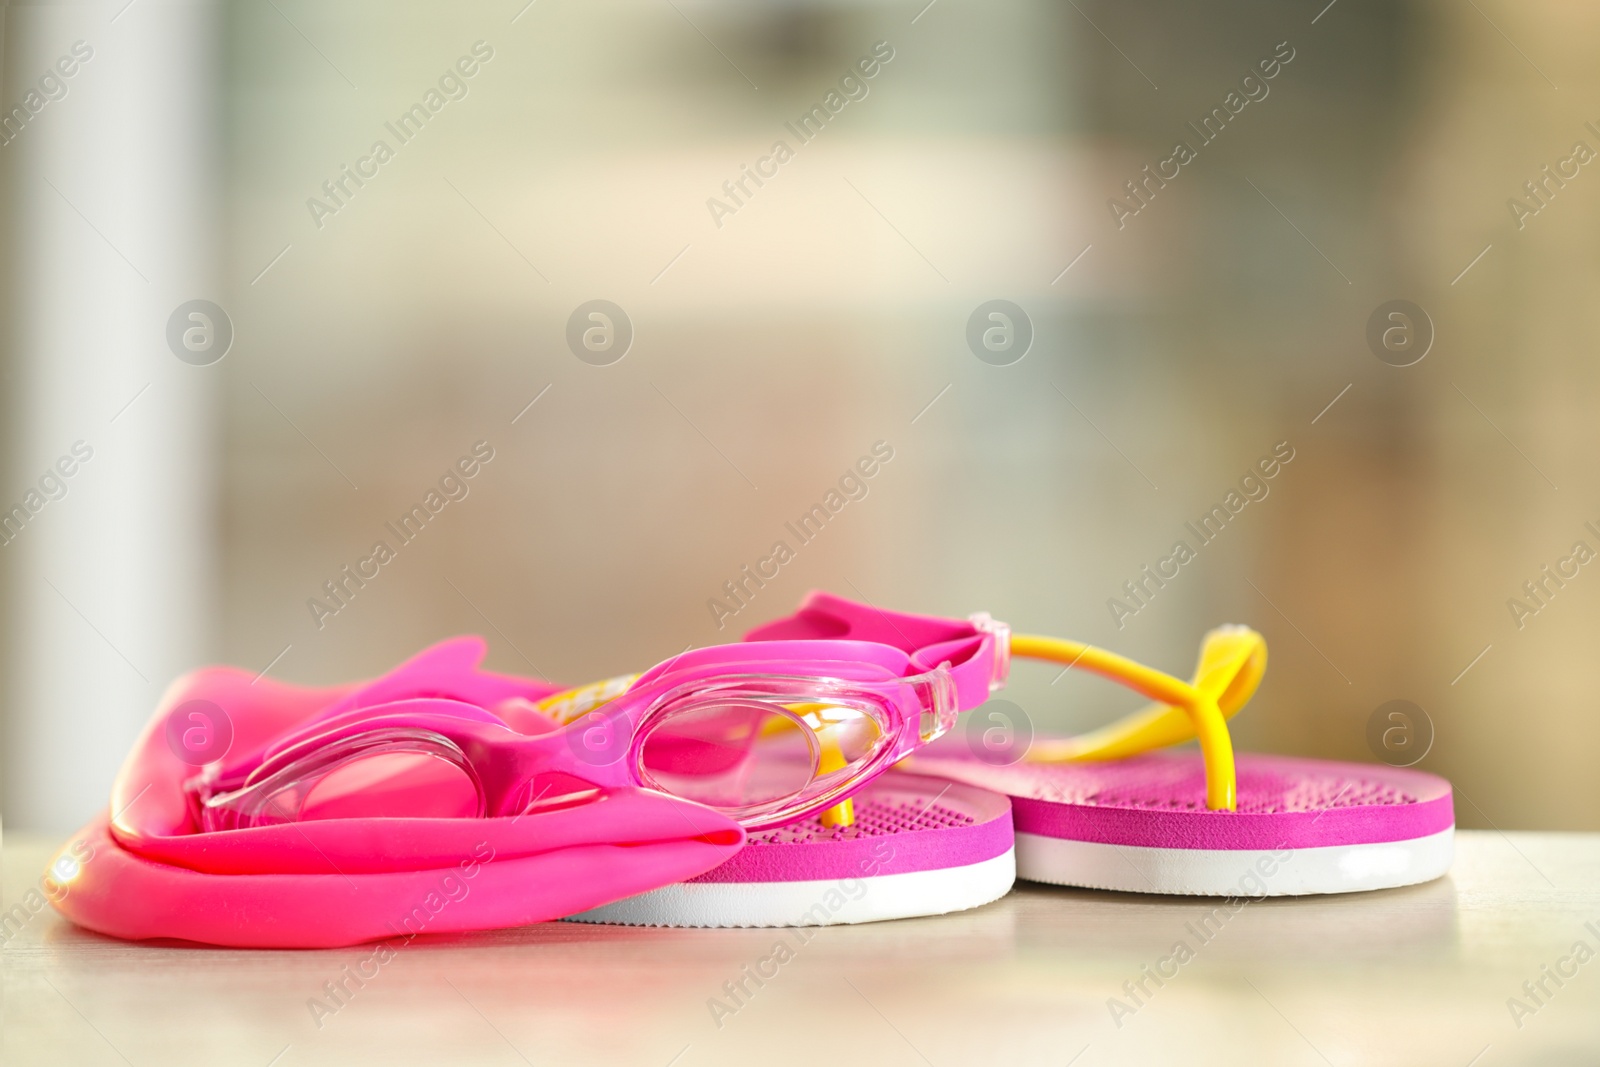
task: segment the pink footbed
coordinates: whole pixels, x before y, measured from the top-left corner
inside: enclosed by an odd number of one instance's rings
[[[973,786],[891,771],[854,797],[855,823],[847,827],[824,827],[819,816],[750,836],[742,849],[722,865],[691,880],[695,882],[780,882],[854,878],[966,866],[1002,855],[1014,845],[1010,803],[1005,796]]]
[[[1162,848],[1229,850],[1319,847],[1407,840],[1438,833],[1454,825],[1450,783],[1426,772],[1382,766],[1249,754],[1237,755],[1238,809],[1234,812],[1209,811],[1204,804],[1204,767],[1197,752],[1152,753],[1119,761],[1062,764],[1022,763],[999,768],[957,755],[916,759],[914,769],[1007,793],[1012,799],[1016,831],[1063,839]]]
[[[855,823],[846,827],[824,827],[819,814],[792,825],[750,835],[745,846],[804,844],[816,842],[837,842],[866,837],[878,837],[911,831],[941,829],[973,825],[978,820],[970,813],[946,807],[941,803],[917,803],[909,799],[868,795],[857,798],[854,805]]]

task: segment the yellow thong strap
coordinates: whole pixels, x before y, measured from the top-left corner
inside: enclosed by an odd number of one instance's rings
[[[1198,738],[1205,770],[1207,807],[1213,810],[1237,810],[1237,790],[1233,751],[1226,721],[1248,701],[1258,687],[1266,665],[1266,645],[1260,634],[1243,626],[1224,626],[1207,633],[1192,682],[1187,682],[1093,646],[1044,636],[1012,635],[1011,655],[1046,660],[1084,669],[1122,684],[1157,703],[1089,733],[1065,740],[1036,742],[1025,758],[1033,762],[1068,762],[1118,759]]]

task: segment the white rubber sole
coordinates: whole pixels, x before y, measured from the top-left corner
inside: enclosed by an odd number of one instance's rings
[[[1435,834],[1405,841],[1269,851],[1172,849],[1075,841],[1022,832],[1016,834],[1017,874],[1020,879],[1051,884],[1149,894],[1251,897],[1345,893],[1398,887],[1434,880],[1447,872],[1453,859],[1453,827]]]
[[[676,883],[568,917],[566,921],[642,926],[719,928],[732,927],[788,927],[848,924],[941,914],[973,908],[1001,898],[1013,887],[1018,860],[1014,849],[988,860],[960,867],[853,878],[792,882]]]

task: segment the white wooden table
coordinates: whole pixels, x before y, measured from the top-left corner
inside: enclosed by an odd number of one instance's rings
[[[3,1061],[7,1065],[185,1064],[232,1065],[517,1063],[667,1066],[868,1063],[876,1065],[1043,1064],[1407,1065],[1600,1064],[1600,955],[1580,965],[1571,952],[1580,940],[1600,953],[1600,835],[1462,832],[1454,873],[1430,885],[1362,895],[1250,903],[1210,943],[1200,944],[1185,928],[1216,903],[1025,886],[994,905],[955,916],[819,930],[719,1028],[707,1003],[790,932],[653,930],[556,923],[490,934],[418,940],[405,948],[335,1013],[316,1019],[307,1003],[370,950],[246,951],[122,943],[78,930],[47,909],[5,944]],[[3,851],[4,906],[9,909],[41,872],[53,843],[6,836]],[[1183,939],[1196,955],[1131,1013],[1114,1020],[1109,998],[1134,1005],[1124,986]],[[1542,980],[1550,995],[1535,1003],[1522,986]],[[1575,972],[1558,986],[1543,967]],[[1513,996],[1532,1009],[1513,1018]]]

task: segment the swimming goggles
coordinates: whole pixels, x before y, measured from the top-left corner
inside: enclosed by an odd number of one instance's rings
[[[993,623],[997,636],[995,678],[1003,685],[1011,656],[1055,662],[1118,682],[1155,703],[1082,736],[1033,743],[1021,758],[1038,763],[1083,762],[1119,759],[1198,739],[1205,773],[1207,809],[1230,811],[1237,809],[1237,778],[1233,749],[1226,721],[1245,705],[1258,688],[1266,668],[1267,647],[1261,634],[1244,626],[1228,625],[1213,629],[1205,636],[1194,675],[1188,682],[1093,645],[1046,636],[1012,634],[1002,625]],[[745,641],[790,640],[825,637],[877,642],[905,649],[941,639],[957,623],[947,619],[887,611],[818,591],[809,594],[796,614],[750,631]]]
[[[756,641],[687,651],[643,673],[535,699],[513,698],[489,708],[456,685],[447,665],[462,660],[457,639],[424,652],[375,684],[351,694],[258,752],[233,763],[212,763],[184,785],[194,822],[204,831],[231,830],[318,819],[376,817],[473,818],[514,816],[582,802],[610,788],[640,787],[711,808],[751,831],[781,826],[839,805],[895,763],[949,731],[960,711],[978,705],[1005,682],[1009,637],[1005,625],[977,615],[969,621],[936,620],[917,628],[922,637],[901,647],[877,641],[818,638]]]

